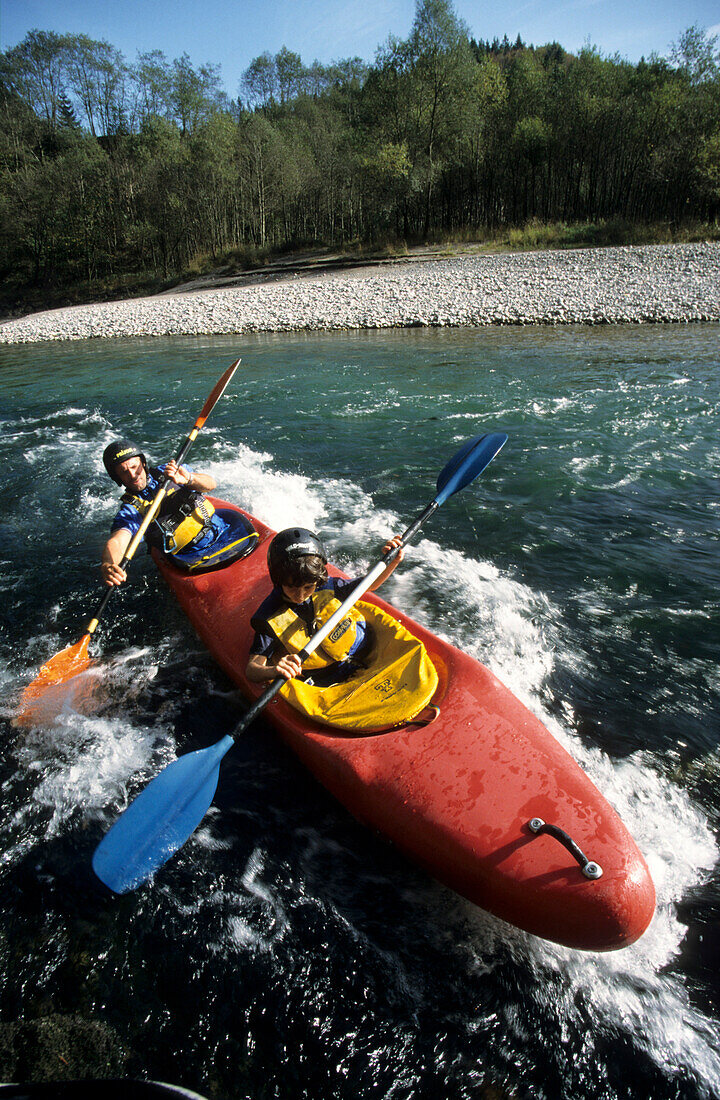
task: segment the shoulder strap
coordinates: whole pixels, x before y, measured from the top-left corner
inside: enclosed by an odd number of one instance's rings
[[[121,503],[130,503],[140,510],[146,509],[150,501],[138,494],[134,494],[130,490],[126,490],[121,499]],[[162,471],[157,467],[148,467],[148,474],[160,485],[164,476]],[[171,494],[179,487],[172,483],[168,482],[167,491],[167,495]],[[152,490],[154,495],[157,490]]]
[[[269,629],[267,620],[269,616],[277,611],[279,602],[275,591],[273,590],[262,602],[251,617],[250,622],[253,629],[261,633],[267,633]]]

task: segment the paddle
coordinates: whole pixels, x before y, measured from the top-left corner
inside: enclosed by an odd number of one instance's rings
[[[16,720],[20,722],[32,717],[33,707],[46,689],[63,683],[87,669],[93,661],[88,654],[89,643],[98,625],[100,618],[117,586],[107,588],[81,639],[52,657],[42,666],[37,676],[24,690],[21,699],[23,709]],[[175,459],[176,464],[180,465],[215,405],[227,387],[241,361],[239,358],[224,372],[207,399],[189,434],[180,448]],[[140,544],[149,525],[154,519],[167,492],[167,480],[163,479],[150,507],[119,565],[125,571]]]
[[[283,677],[277,677],[251,707],[233,732],[213,745],[179,757],[150,782],[121,815],[97,847],[92,860],[93,869],[100,880],[117,894],[126,893],[144,882],[182,846],[198,826],[211,804],[218,782],[220,762],[235,741],[286,682]],[[498,453],[508,438],[503,432],[474,437],[456,453],[438,477],[436,496],[401,537],[403,546],[408,543],[428,517],[445,501],[476,478]],[[397,555],[399,548],[390,551],[358,583],[342,604],[310,641],[300,655],[303,660],[316,649]]]

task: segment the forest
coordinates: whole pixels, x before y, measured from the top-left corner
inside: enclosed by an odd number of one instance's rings
[[[24,303],[52,303],[146,292],[210,265],[252,266],[271,255],[312,247],[348,250],[446,240],[479,241],[500,228],[533,224],[716,225],[720,214],[720,54],[716,40],[697,27],[687,29],[667,53],[633,63],[588,46],[574,55],[555,42],[536,47],[517,40],[475,41],[448,0],[417,0],[414,21],[407,39],[389,37],[369,64],[357,58],[308,65],[288,48],[255,58],[243,75],[237,98],[230,99],[212,62],[195,68],[186,54],[170,62],[159,49],[128,60],[108,42],[33,29],[22,42],[0,54],[0,300],[5,309]]]

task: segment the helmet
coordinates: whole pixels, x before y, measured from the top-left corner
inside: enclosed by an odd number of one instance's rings
[[[119,463],[135,457],[140,457],[147,470],[147,465],[145,455],[130,441],[125,439],[113,442],[106,447],[103,453],[103,463],[108,474],[118,485],[122,484],[121,479],[117,476],[115,468]]]
[[[269,573],[274,585],[281,585],[284,577],[295,565],[299,564],[298,559],[310,556],[318,556],[321,560],[324,567],[327,563],[327,557],[323,543],[311,530],[300,528],[290,528],[282,531],[275,535],[270,544],[267,557]]]

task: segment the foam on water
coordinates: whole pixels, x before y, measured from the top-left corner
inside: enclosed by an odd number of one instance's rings
[[[235,913],[228,922],[228,938],[231,943],[241,948],[250,947],[254,950],[269,951],[283,935],[289,926],[289,922],[281,902],[274,891],[262,882],[263,866],[262,854],[260,848],[255,848],[248,859],[241,881],[246,893],[242,900],[242,905],[247,906],[248,897],[261,905],[264,911],[264,922],[266,926],[264,934],[258,934],[256,921],[253,925],[239,913]]]
[[[149,777],[150,769],[173,758],[172,743],[165,730],[137,727],[127,715],[111,718],[83,715],[68,709],[55,717],[53,724],[22,732],[18,737],[12,755],[24,791],[23,800],[8,799],[13,808],[4,818],[2,826],[2,864],[6,869],[35,848],[79,825],[83,821],[112,819],[112,809],[122,808],[128,803],[128,781],[141,773]]]
[[[169,638],[154,653],[149,649],[130,646],[110,659],[99,659],[85,672],[60,685],[49,687],[31,708],[30,719],[13,729],[5,750],[5,815],[0,831],[3,868],[7,870],[35,848],[84,824],[99,821],[107,828],[142,786],[177,755],[172,728],[160,718],[138,724],[137,711],[157,673],[159,663],[167,661],[178,645],[178,639]],[[23,682],[5,661],[0,664],[0,715],[10,721],[16,719],[22,705],[18,694]],[[63,646],[46,634],[30,639],[27,656],[43,659]]]
[[[217,495],[234,501],[275,529],[297,525],[305,527],[321,527],[325,509],[320,490],[313,488],[309,478],[274,469],[274,458],[271,454],[255,452],[242,444],[232,459],[219,460],[206,464],[206,468],[218,481]]]
[[[202,926],[210,954],[226,959],[230,956],[245,956],[249,954],[265,954],[271,956],[290,927],[290,920],[277,889],[263,879],[265,858],[263,849],[257,845],[251,849],[244,867],[232,881],[211,881],[207,889],[198,891],[191,901],[180,900],[162,880],[158,878],[156,887],[168,904],[182,919]],[[207,850],[216,851],[225,847],[213,834],[211,828],[205,824],[193,835],[192,844]],[[211,818],[217,813],[212,806],[207,817]]]
[[[48,419],[12,422],[14,430],[4,437],[6,444],[13,443],[15,452],[18,446],[24,447],[23,460],[30,466],[36,466],[48,461],[63,467],[87,470],[93,468],[104,473],[101,459],[98,455],[98,438],[108,442],[115,436],[107,419],[98,411],[90,413],[85,410],[76,410],[77,418],[71,415],[71,410],[59,410],[56,419]],[[71,422],[67,427],[64,423],[66,418]]]

